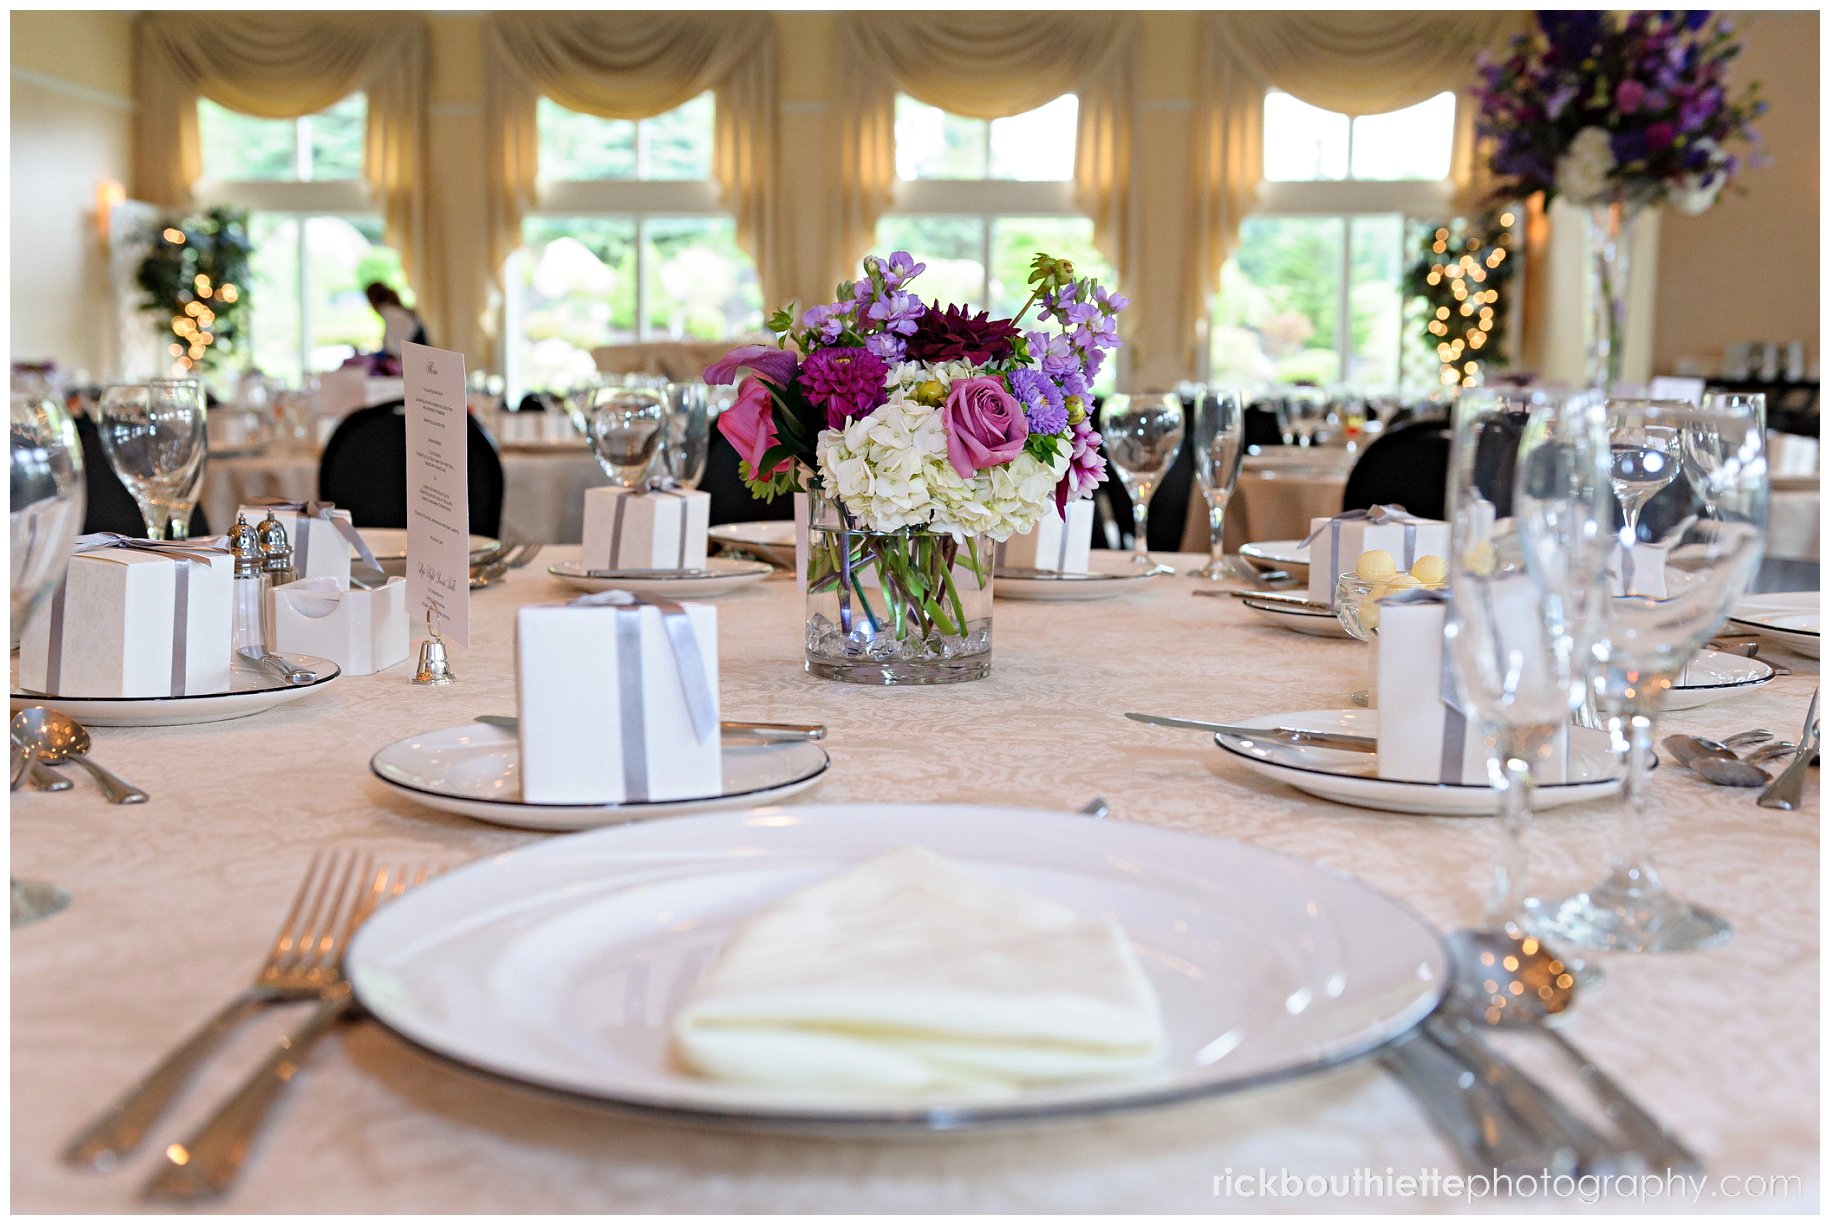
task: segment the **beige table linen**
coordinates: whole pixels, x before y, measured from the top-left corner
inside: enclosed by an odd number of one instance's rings
[[[152,793],[148,805],[111,808],[84,777],[72,793],[13,797],[12,870],[70,888],[69,910],[12,935],[12,1209],[23,1212],[131,1212],[156,1150],[189,1130],[297,1012],[255,1025],[133,1160],[108,1175],[65,1169],[56,1155],[69,1135],[245,982],[257,965],[312,852],[335,845],[452,865],[547,838],[424,810],[369,777],[370,754],[398,738],[513,709],[512,615],[518,604],[567,594],[536,567],[473,597],[473,646],[451,650],[458,683],[442,690],[410,685],[405,664],[253,718],[191,727],[95,730],[97,757]],[[1461,1199],[1381,1197],[1241,1199],[1215,1194],[1216,1177],[1264,1168],[1301,1177],[1461,1170],[1400,1085],[1369,1062],[1219,1100],[1059,1127],[913,1142],[822,1141],[692,1130],[551,1099],[457,1069],[366,1021],[347,1026],[316,1050],[221,1210],[248,1212],[1143,1212],[1298,1208],[1465,1209]],[[1200,735],[1124,721],[1126,709],[1221,718],[1345,706],[1367,670],[1363,644],[1293,636],[1226,600],[1190,598],[1198,580],[1176,576],[1115,600],[1080,604],[997,602],[995,671],[987,681],[945,687],[877,689],[816,680],[801,670],[802,605],[791,583],[778,578],[719,600],[724,716],[827,723],[833,771],[793,805],[855,801],[987,802],[1073,809],[1097,793],[1112,801],[1112,819],[1241,840],[1360,877],[1448,929],[1479,914],[1499,830],[1493,820],[1380,814],[1310,799],[1251,774]],[[1700,1152],[1713,1176],[1792,1178],[1779,1199],[1702,1197],[1703,1208],[1814,1208],[1819,1188],[1819,814],[1815,783],[1804,810],[1783,814],[1667,766],[1652,781],[1652,826],[1665,875],[1677,890],[1731,918],[1735,938],[1708,953],[1599,957],[1607,978],[1566,1031]],[[1548,891],[1589,884],[1601,872],[1615,829],[1609,804],[1544,813],[1532,837],[1535,879]],[[1815,663],[1787,656],[1795,671],[1759,692],[1670,718],[1669,730],[1720,734],[1758,725],[1793,734],[1817,679]],[[1064,810],[1060,837],[1087,837],[1093,826]]]

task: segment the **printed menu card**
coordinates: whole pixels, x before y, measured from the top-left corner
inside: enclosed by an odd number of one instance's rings
[[[464,357],[459,353],[408,343],[403,346],[407,448],[407,600],[410,616],[419,623],[430,608],[438,634],[467,646],[469,613],[469,534],[466,383]]]

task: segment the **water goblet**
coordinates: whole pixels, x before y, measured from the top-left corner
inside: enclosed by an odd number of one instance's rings
[[[165,540],[167,522],[176,518],[187,524],[194,507],[207,451],[205,398],[202,385],[195,380],[154,380],[143,384],[117,385],[105,388],[99,408],[98,431],[105,455],[139,506],[150,540]]]
[[[664,391],[668,407],[665,453],[666,468],[670,476],[686,489],[696,489],[704,474],[710,441],[710,390],[703,382],[667,383]]]
[[[1159,569],[1148,553],[1148,508],[1156,487],[1171,466],[1185,436],[1181,403],[1174,395],[1113,395],[1106,400],[1099,422],[1109,463],[1132,501],[1135,533],[1132,563],[1155,572]]]
[[[667,405],[662,393],[647,388],[611,387],[598,391],[589,417],[588,435],[595,457],[612,482],[634,489],[645,478],[661,450]]]
[[[1625,445],[1638,457],[1655,453],[1672,461],[1653,502],[1633,478],[1653,474],[1651,466],[1634,457],[1623,482],[1620,463],[1614,465],[1617,572],[1610,575],[1600,635],[1592,655],[1591,685],[1628,757],[1618,845],[1609,875],[1600,884],[1537,912],[1538,927],[1581,945],[1612,951],[1673,951],[1709,947],[1727,938],[1731,929],[1721,917],[1682,901],[1666,888],[1652,860],[1645,822],[1657,718],[1665,696],[1687,661],[1721,627],[1758,568],[1764,545],[1768,500],[1764,437],[1752,405],[1702,406],[1667,401],[1609,400],[1609,426],[1615,455]]]
[[[1305,447],[1313,447],[1316,433],[1328,423],[1331,412],[1326,397],[1315,388],[1295,388],[1283,397],[1279,416],[1280,424],[1287,445],[1292,443]]]
[[[1243,457],[1243,425],[1244,397],[1235,389],[1211,389],[1196,383],[1193,389],[1193,438],[1195,475],[1207,502],[1210,534],[1210,559],[1205,566],[1189,572],[1193,576],[1217,580],[1230,577],[1225,565],[1224,520],[1226,507],[1237,481]]]

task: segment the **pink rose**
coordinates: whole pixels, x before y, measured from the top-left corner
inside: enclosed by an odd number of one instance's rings
[[[762,456],[778,441],[773,419],[773,402],[770,393],[759,378],[753,377],[744,380],[734,403],[718,417],[718,429],[749,465],[754,479],[764,480],[791,467],[792,460],[783,460],[769,473],[760,472]]]
[[[1029,430],[1022,408],[999,378],[986,376],[953,380],[943,408],[943,423],[948,439],[948,459],[961,478],[970,478],[974,472],[1009,462],[1022,452]]]

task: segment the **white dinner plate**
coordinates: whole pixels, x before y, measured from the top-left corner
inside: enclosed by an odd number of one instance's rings
[[[1247,597],[1241,600],[1246,608],[1263,618],[1286,629],[1313,636],[1333,638],[1352,638],[1335,614],[1273,600],[1258,600]]]
[[[1216,743],[1255,772],[1319,797],[1359,807],[1422,815],[1495,815],[1499,804],[1489,783],[1419,783],[1375,778],[1376,758],[1372,753],[1270,744],[1217,733]],[[1625,777],[1604,732],[1573,727],[1569,729],[1571,782],[1539,785],[1534,788],[1533,807],[1542,810],[1603,798],[1619,792]],[[1372,710],[1330,710],[1276,714],[1230,721],[1237,725],[1267,728],[1277,727],[1377,737],[1378,713]]]
[[[363,527],[358,529],[383,571],[389,575],[405,575],[408,529]],[[477,535],[469,535],[470,564],[474,566],[486,561],[503,549],[498,539]],[[351,555],[354,560],[358,556],[352,547]]]
[[[742,550],[766,561],[793,570],[795,563],[796,526],[792,520],[769,520],[731,523],[710,527],[707,537],[714,542]]]
[[[1737,605],[1729,620],[1733,623],[1760,632],[1800,654],[1813,658],[1820,658],[1821,594],[1816,592],[1786,592],[1750,596]]]
[[[683,800],[594,804],[529,804],[520,799],[518,738],[515,732],[491,725],[472,723],[409,737],[384,747],[371,758],[371,773],[391,788],[429,807],[498,824],[530,829],[576,831],[655,817],[749,806],[785,798],[811,787],[827,770],[830,758],[817,744],[803,740],[762,744],[726,742],[722,748],[723,789],[718,794]]]
[[[504,441],[498,436],[497,440],[498,450],[502,452],[533,454],[573,453],[590,454],[588,441],[575,433],[569,437],[557,439],[520,439]]]
[[[318,681],[296,687],[264,672],[238,667],[231,672],[231,690],[218,694],[144,698],[72,697],[32,694],[18,686],[18,659],[12,660],[11,710],[36,705],[50,706],[89,726],[141,727],[198,724],[243,718],[320,692],[342,675],[339,666],[330,660],[289,652],[284,658],[318,674]]]
[[[1140,571],[1132,573],[1053,573],[1041,572],[1018,574],[1005,571],[994,571],[993,598],[1044,601],[1083,601],[1110,598],[1137,590],[1157,576]]]
[[[1293,578],[1307,579],[1310,547],[1300,539],[1251,542],[1240,546],[1238,554],[1259,570],[1287,570]]]
[[[1724,652],[1705,649],[1693,658],[1665,697],[1662,708],[1667,711],[1689,710],[1724,698],[1752,692],[1775,677],[1776,670],[1766,662]]]
[[[610,579],[588,577],[586,564],[579,560],[569,560],[550,565],[548,572],[570,587],[587,592],[622,590],[638,595],[651,595],[666,598],[712,598],[766,579],[776,571],[768,562],[753,562],[727,558],[709,558],[701,569],[711,573],[702,575],[652,576]]]
[[[1352,879],[1261,848],[1120,822],[1095,822],[1073,814],[993,807],[857,804],[763,809],[597,831],[517,849],[448,873],[389,905],[363,926],[345,963],[358,997],[378,1019],[415,1043],[464,1065],[588,1100],[708,1124],[846,1134],[901,1134],[1053,1120],[1152,1106],[1247,1088],[1359,1058],[1406,1032],[1437,1006],[1447,964],[1440,937],[1408,908]],[[1163,1068],[1147,1077],[1028,1089],[992,1099],[840,1096],[812,1085],[793,1093],[696,1077],[669,1058],[671,1023],[684,998],[741,922],[788,894],[914,843],[996,881],[1121,924],[1162,1004],[1169,1052]]]

